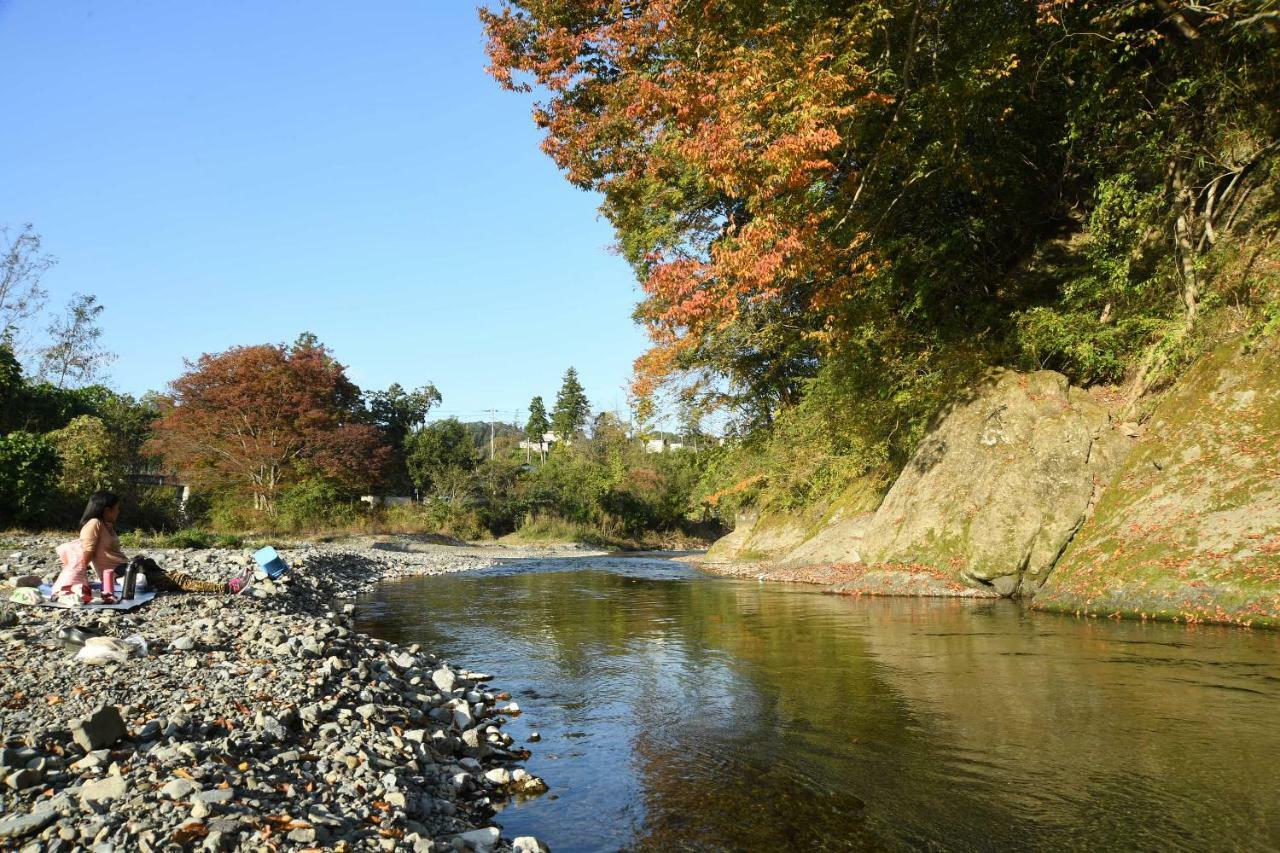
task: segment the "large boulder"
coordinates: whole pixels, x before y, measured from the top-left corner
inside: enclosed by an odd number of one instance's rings
[[[837,494],[797,511],[770,511],[748,510],[738,513],[733,531],[713,544],[705,558],[706,563],[767,563],[792,566],[859,562],[860,558],[859,546],[866,527],[883,494],[883,484],[869,478],[861,478]]]
[[[780,559],[802,543],[809,536],[802,519],[779,512],[762,512],[752,509],[737,513],[734,528],[730,533],[718,540],[708,549],[705,560],[709,563],[772,562]]]
[[[1101,488],[1116,473],[1131,441],[1112,425],[1108,410],[1085,391],[1071,386],[1063,375],[1048,370],[1026,374],[998,369],[939,416],[874,516],[859,546],[867,571],[861,591],[999,595],[1034,594],[1084,520]],[[909,580],[916,576],[928,582],[922,586]]]
[[[783,557],[782,564],[790,566],[803,566],[819,564],[852,564],[861,562],[862,541],[884,494],[883,483],[865,478],[854,483],[829,503],[821,507],[821,512],[809,527],[810,536]]]
[[[1280,626],[1280,341],[1274,337],[1251,351],[1239,342],[1225,344],[1195,364],[1154,411],[1144,435],[1035,600],[1035,607],[1060,611]]]

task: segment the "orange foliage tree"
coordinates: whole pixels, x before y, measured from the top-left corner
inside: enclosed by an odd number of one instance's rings
[[[306,476],[320,476],[350,491],[365,488],[378,479],[391,454],[378,429],[364,421],[360,392],[325,348],[306,335],[293,346],[269,345],[234,347],[222,353],[203,355],[172,383],[151,443],[153,449],[195,485],[242,495],[257,511],[273,512],[280,490]]]
[[[488,33],[492,75],[509,89],[545,93],[533,116],[546,131],[544,148],[575,184],[601,192],[624,254],[635,267],[646,296],[636,315],[646,326],[654,347],[637,361],[636,389],[643,397],[669,377],[722,376],[771,405],[795,402],[804,379],[833,348],[856,344],[859,327],[876,326],[879,346],[928,348],[928,342],[906,341],[925,322],[909,313],[936,312],[955,296],[916,283],[910,264],[902,281],[887,275],[899,256],[925,248],[961,258],[956,273],[992,262],[978,254],[1009,256],[1020,248],[1004,237],[1053,178],[1025,156],[993,162],[994,141],[1039,118],[1038,109],[1007,113],[1004,108],[1029,80],[1016,51],[1034,29],[1037,11],[1033,4],[988,4],[984,7],[884,0],[834,5],[813,0],[767,3],[756,0],[512,0],[481,14]],[[954,217],[999,195],[1009,208],[935,238],[930,232],[948,204]],[[982,285],[958,278],[960,289]]]

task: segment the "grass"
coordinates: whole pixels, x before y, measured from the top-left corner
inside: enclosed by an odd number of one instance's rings
[[[519,543],[578,543],[600,548],[635,550],[642,548],[641,544],[603,526],[583,524],[552,515],[540,514],[527,520],[519,529],[503,538],[503,541]]]
[[[514,532],[503,537],[500,541],[517,544],[560,543],[576,543],[604,549],[637,551],[658,550],[683,550],[706,547],[708,537],[699,532],[665,531],[651,531],[639,537],[627,535],[620,527],[607,524],[586,524],[547,514],[539,514],[528,519]]]
[[[144,533],[140,531],[129,531],[120,536],[122,544],[128,547],[138,548],[140,547],[166,549],[199,549],[222,548],[235,549],[246,547],[247,541],[245,537],[237,534],[215,533],[195,528],[185,528],[171,533]]]

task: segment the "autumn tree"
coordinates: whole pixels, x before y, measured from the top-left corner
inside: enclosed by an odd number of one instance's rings
[[[1007,111],[1037,73],[1019,62],[1019,49],[1034,36],[1035,9],[1022,4],[953,5],[894,2],[760,4],[754,0],[724,0],[681,6],[656,0],[624,5],[603,0],[581,3],[518,0],[482,13],[490,38],[491,72],[505,85],[517,90],[536,84],[550,96],[535,108],[535,119],[546,131],[545,149],[579,186],[597,190],[647,296],[637,311],[654,344],[637,364],[637,390],[644,394],[670,379],[707,384],[723,378],[736,390],[730,401],[754,407],[756,420],[768,424],[778,406],[798,403],[804,385],[835,347],[860,347],[874,361],[933,344],[928,335],[940,325],[982,329],[991,285],[983,273],[1018,256],[1028,243],[1027,221],[1050,222],[1055,136],[1018,133],[1044,120],[1038,106]],[[930,254],[930,274],[921,277],[918,264],[896,267],[904,253]],[[987,204],[986,216],[964,216]]]
[[[238,494],[258,511],[273,512],[280,490],[306,477],[319,476],[349,491],[367,488],[381,473],[390,452],[377,427],[365,422],[359,389],[346,377],[345,370],[318,341],[301,339],[291,347],[271,345],[237,347],[187,363],[187,371],[172,383],[150,447],[197,485]]]
[[[569,366],[564,375],[551,418],[551,428],[560,441],[569,442],[582,430],[586,423],[590,410],[590,404],[580,383],[575,368]]]
[[[533,119],[545,132],[543,147],[576,186],[595,190],[645,293],[636,313],[653,345],[637,362],[635,389],[643,398],[672,383],[701,401],[729,405],[750,428],[775,429],[778,417],[807,405],[808,434],[848,435],[849,451],[887,469],[901,464],[942,400],[987,363],[1058,367],[1077,381],[1117,381],[1196,322],[1211,250],[1243,222],[1247,201],[1272,211],[1280,129],[1280,34],[1274,12],[1250,0],[1000,3],[863,0],[852,2],[721,0],[682,5],[661,0],[508,0],[482,10],[493,76],[508,89],[540,92]]]

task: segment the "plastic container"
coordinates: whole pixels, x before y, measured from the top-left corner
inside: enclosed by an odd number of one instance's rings
[[[288,566],[273,547],[267,546],[254,553],[254,558],[260,568],[273,580],[278,578],[288,570]]]
[[[91,638],[101,636],[101,630],[88,626],[70,626],[59,629],[57,637],[65,649],[77,652]]]

